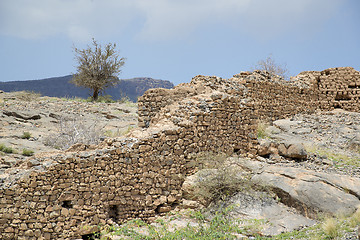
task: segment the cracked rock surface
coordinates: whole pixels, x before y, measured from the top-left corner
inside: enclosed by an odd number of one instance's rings
[[[284,203],[297,209],[305,215],[311,217],[315,217],[318,212],[328,213],[332,215],[343,214],[348,215],[354,213],[360,204],[360,178],[347,176],[338,174],[331,174],[302,169],[293,167],[275,166],[264,163],[254,162],[245,164],[248,168],[255,172],[252,180],[271,187],[276,194],[281,198]]]

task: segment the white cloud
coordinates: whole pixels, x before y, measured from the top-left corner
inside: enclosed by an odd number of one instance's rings
[[[73,40],[78,41],[87,40],[91,37],[101,34],[110,34],[113,32],[118,32],[124,29],[134,17],[131,1],[127,0],[56,0],[3,0],[0,4],[0,34],[15,36],[23,38],[39,38],[61,34],[65,34]]]
[[[227,17],[228,14],[242,14],[245,7],[251,0],[187,0],[183,1],[179,0],[155,0],[151,1],[145,0],[138,0],[138,6],[144,13],[146,17],[146,21],[144,27],[140,33],[140,36],[144,38],[156,39],[160,38],[165,39],[186,36],[194,32],[195,30],[203,25],[209,24],[213,24],[219,21],[226,21],[230,18]]]
[[[187,37],[203,27],[210,27],[214,24],[223,24],[234,28],[234,31],[240,31],[258,36],[266,37],[283,33],[290,29],[314,29],[321,26],[322,22],[329,18],[340,4],[347,1],[341,0],[271,0],[150,0],[15,0],[0,0],[0,34],[28,38],[39,38],[63,34],[75,41],[87,40],[92,37],[123,34],[132,24],[140,18],[144,21],[142,26],[136,30],[138,37],[157,41],[181,38]]]

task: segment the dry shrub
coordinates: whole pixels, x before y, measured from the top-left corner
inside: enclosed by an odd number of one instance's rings
[[[61,150],[67,149],[71,146],[78,143],[89,144],[98,144],[102,135],[101,127],[97,121],[86,122],[82,119],[78,118],[74,119],[59,118],[58,125],[57,134],[49,136],[44,140],[44,144]]]
[[[288,71],[287,68],[286,64],[281,65],[277,64],[270,54],[265,60],[260,60],[255,67],[256,70],[260,70],[269,72],[270,74],[274,76],[277,75],[285,79],[287,78]]]
[[[261,187],[255,185],[251,180],[251,176],[247,173],[243,171],[238,167],[234,165],[235,163],[230,161],[226,155],[222,153],[218,154],[208,153],[200,153],[197,157],[196,161],[197,161],[199,169],[213,169],[210,171],[203,171],[204,174],[200,175],[197,183],[194,190],[194,195],[198,197],[199,200],[204,200],[203,204],[207,205],[212,202],[217,202],[225,199],[233,195],[238,192],[242,192],[247,191],[261,189]]]

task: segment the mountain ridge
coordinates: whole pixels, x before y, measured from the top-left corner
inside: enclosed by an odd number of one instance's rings
[[[86,98],[90,96],[90,90],[85,88],[76,86],[70,82],[73,76],[74,75],[64,75],[66,76],[46,78],[35,80],[14,81],[4,82],[0,82],[0,89],[7,92],[16,91],[24,91],[24,90],[37,92],[43,95],[54,97],[77,97]],[[155,79],[148,77],[135,77],[137,78],[125,79],[120,79],[119,83],[114,87],[109,88],[104,91],[104,95],[111,95],[114,100],[120,99],[126,96],[132,101],[136,102],[138,97],[142,95],[147,90],[151,88],[171,88],[175,85],[167,80]]]

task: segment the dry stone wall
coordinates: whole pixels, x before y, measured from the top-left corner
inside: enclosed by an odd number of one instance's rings
[[[0,239],[75,239],[97,231],[98,224],[106,224],[108,219],[120,223],[127,219],[140,218],[146,220],[158,213],[170,211],[172,205],[181,198],[180,186],[186,165],[183,158],[175,157],[170,153],[178,138],[176,130],[167,130],[140,141],[136,139],[124,139],[119,142],[108,142],[118,147],[109,147],[105,149],[78,153],[70,153],[58,155],[51,158],[51,164],[40,164],[34,168],[25,176],[7,186],[0,189],[1,198],[0,203]],[[159,145],[159,139],[164,139],[168,145]]]
[[[331,68],[320,72],[316,72],[315,74],[317,81],[315,86],[317,86],[319,90],[321,95],[325,97],[327,101],[327,105],[325,105],[325,108],[340,108],[349,111],[360,112],[360,73],[354,69],[350,67],[343,67],[341,68]]]
[[[253,102],[257,114],[256,118],[263,120],[269,120],[271,121],[292,116],[298,113],[313,113],[315,110],[320,109],[326,99],[320,95],[318,90],[309,88],[305,85],[296,86],[293,82],[289,82],[279,79],[276,81],[269,81],[269,75],[259,72],[256,78],[246,78],[244,84],[248,90],[248,95]]]
[[[0,189],[0,195],[5,197],[0,200],[0,233],[1,239],[72,239],[87,235],[97,230],[96,226],[107,223],[108,218],[118,223],[134,218],[140,218],[147,220],[156,214],[168,211],[182,199],[181,186],[184,175],[190,172],[193,168],[193,160],[190,155],[199,152],[208,151],[229,153],[250,147],[249,144],[255,144],[255,139],[251,142],[243,138],[243,134],[250,131],[250,111],[239,98],[221,92],[217,92],[211,95],[199,95],[196,99],[180,101],[178,108],[170,108],[163,112],[158,121],[159,126],[154,126],[133,132],[131,138],[119,139],[109,139],[103,143],[102,149],[77,153],[70,153],[58,155],[44,161],[31,169],[28,174]],[[243,126],[243,122],[249,122],[248,126]]]
[[[28,169],[17,177],[2,183],[0,192],[0,239],[76,239],[96,231],[98,225],[115,222],[119,223],[134,218],[150,219],[157,214],[170,211],[182,198],[181,185],[185,175],[193,171],[193,154],[206,151],[231,153],[235,152],[256,154],[257,146],[256,130],[259,119],[276,119],[290,116],[299,112],[312,112],[318,109],[333,109],[336,103],[348,110],[359,111],[358,97],[359,75],[354,69],[346,68],[319,72],[305,72],[299,75],[297,80],[288,82],[264,72],[243,72],[229,79],[214,77],[196,76],[190,83],[180,85],[171,90],[160,89],[147,91],[139,100],[139,123],[143,128],[135,130],[125,138],[107,139],[95,150],[73,153],[69,152],[42,159],[33,159],[28,161]],[[350,96],[351,100],[338,99],[344,94]],[[352,73],[352,78],[348,80],[347,73]]]

